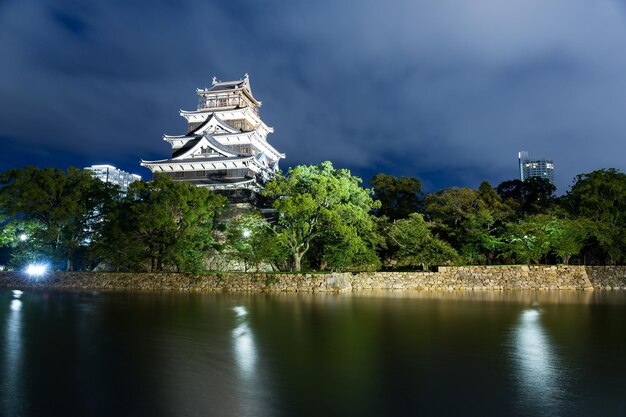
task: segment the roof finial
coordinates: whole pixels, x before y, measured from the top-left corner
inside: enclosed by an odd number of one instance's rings
[[[217,84],[217,80],[216,76],[213,76],[212,81],[212,85],[213,85]]]
[[[244,80],[248,80],[249,78],[249,76],[247,72],[244,74]]]

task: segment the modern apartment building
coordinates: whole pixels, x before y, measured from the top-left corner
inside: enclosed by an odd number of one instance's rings
[[[553,160],[543,159],[530,159],[528,151],[522,151],[518,153],[519,167],[520,180],[523,181],[529,178],[534,177],[544,178],[554,185],[554,165]]]
[[[94,165],[85,168],[93,173],[95,177],[106,183],[114,184],[120,186],[121,192],[126,192],[129,185],[133,182],[142,180],[142,177],[136,174],[132,174],[116,168],[110,165]]]

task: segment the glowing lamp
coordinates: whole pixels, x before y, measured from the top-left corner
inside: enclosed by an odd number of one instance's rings
[[[45,274],[47,270],[48,266],[45,264],[32,264],[28,265],[25,271],[29,276],[38,277],[39,277]]]

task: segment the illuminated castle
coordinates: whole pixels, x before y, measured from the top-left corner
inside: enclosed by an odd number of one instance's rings
[[[187,134],[175,136],[165,135],[163,139],[172,145],[172,158],[154,161],[141,161],[141,165],[151,170],[153,174],[162,173],[170,176],[176,181],[185,181],[220,192],[236,200],[249,198],[261,190],[262,186],[278,169],[279,160],[286,157],[267,142],[267,136],[274,129],[266,125],[259,116],[260,101],[256,100],[252,93],[247,73],[241,80],[222,82],[214,78],[210,88],[196,89],[200,100],[196,111],[180,111],[180,115],[187,120]]]

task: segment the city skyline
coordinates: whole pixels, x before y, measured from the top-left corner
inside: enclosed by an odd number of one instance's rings
[[[494,184],[517,177],[514,155],[521,148],[542,155],[558,155],[557,187],[564,193],[576,174],[612,167],[624,171],[626,125],[620,111],[626,104],[626,59],[621,53],[626,45],[625,9],[619,2],[515,2],[511,4],[460,2],[456,7],[397,1],[385,6],[376,2],[340,3],[323,1],[315,5],[299,1],[286,4],[274,1],[261,5],[241,0],[225,4],[183,1],[177,3],[156,1],[150,9],[130,4],[85,4],[66,1],[47,4],[10,1],[0,6],[0,53],[9,58],[0,69],[0,140],[3,145],[0,170],[31,164],[61,168],[106,163],[146,176],[150,174],[138,166],[141,159],[157,159],[168,153],[168,146],[159,139],[185,128],[176,112],[196,106],[188,91],[209,86],[213,76],[225,81],[249,72],[255,91],[264,101],[264,119],[277,130],[271,141],[288,156],[281,168],[330,160],[337,166],[347,168],[366,181],[377,172],[421,178],[427,191],[455,185],[476,187],[484,179]],[[205,16],[212,16],[211,30],[206,30]]]

